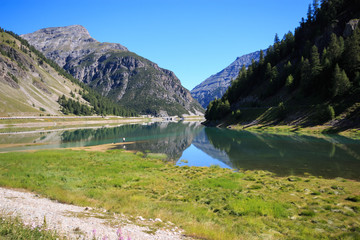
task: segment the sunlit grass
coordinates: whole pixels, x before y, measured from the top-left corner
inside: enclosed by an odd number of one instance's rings
[[[0,215],[0,239],[13,239],[24,240],[39,239],[50,240],[63,239],[52,230],[50,230],[44,225],[39,226],[34,224],[24,224],[20,219],[16,218],[11,218],[4,216]]]
[[[359,214],[360,204],[357,200],[360,193],[360,183],[341,179],[327,180],[309,176],[304,178],[297,177],[285,178],[277,177],[268,172],[258,171],[235,172],[231,169],[196,167],[179,167],[156,159],[157,154],[130,153],[119,150],[104,152],[93,152],[61,150],[26,153],[8,153],[0,155],[0,186],[27,189],[59,201],[84,206],[104,208],[111,212],[123,213],[129,216],[142,216],[146,218],[159,218],[165,221],[170,221],[183,228],[188,235],[208,239],[247,239],[261,238],[288,239],[316,239],[320,236],[325,239],[331,239],[342,235],[357,236],[360,222]]]

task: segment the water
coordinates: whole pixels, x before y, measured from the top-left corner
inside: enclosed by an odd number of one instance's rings
[[[127,142],[135,142],[124,147],[129,150],[139,150],[144,152],[163,153],[167,154],[169,160],[180,166],[186,165],[193,166],[206,166],[217,165],[221,167],[248,170],[265,170],[273,172],[280,176],[299,175],[309,174],[326,178],[333,178],[340,177],[348,179],[360,180],[360,141],[334,135],[304,136],[299,135],[285,136],[270,134],[251,133],[244,131],[236,131],[225,129],[207,128],[198,123],[156,123],[140,125],[127,125],[109,128],[104,127],[73,130],[67,131],[41,132],[16,134],[0,134],[0,152],[37,149],[78,147],[121,142],[124,137]]]

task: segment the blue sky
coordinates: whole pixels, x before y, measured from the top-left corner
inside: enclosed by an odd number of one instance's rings
[[[171,70],[176,74],[186,88],[190,90],[211,75],[218,72],[227,66],[239,56],[261,49],[267,48],[273,41],[276,32],[281,37],[290,30],[293,32],[298,25],[301,18],[306,16],[308,5],[312,0],[147,0],[71,0],[48,0],[44,1],[34,0],[0,0],[1,7],[0,26],[19,34],[29,33],[42,28],[80,24],[87,28],[91,36],[102,42],[113,42],[122,44],[132,51],[156,63],[161,67]]]

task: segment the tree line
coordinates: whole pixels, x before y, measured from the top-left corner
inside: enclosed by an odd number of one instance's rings
[[[208,105],[205,116],[209,120],[222,119],[225,115],[236,111],[241,105],[240,100],[250,95],[254,97],[253,102],[247,101],[249,107],[254,106],[274,96],[288,96],[306,104],[330,102],[338,102],[346,98],[352,98],[360,92],[360,30],[358,26],[347,38],[342,36],[346,22],[360,13],[360,2],[353,0],[326,0],[320,1],[314,0],[308,11],[306,20],[302,19],[299,27],[295,29],[295,34],[288,32],[281,40],[276,33],[274,40],[274,44],[269,47],[265,56],[261,50],[259,62],[253,61],[249,68],[242,67],[237,78],[232,81],[231,85],[221,99],[216,99]],[[337,21],[336,25],[329,34],[329,25]],[[311,103],[307,100],[304,99],[311,99]]]

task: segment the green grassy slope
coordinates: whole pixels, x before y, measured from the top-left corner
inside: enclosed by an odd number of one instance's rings
[[[76,100],[79,97],[80,102],[86,104],[86,101],[82,99],[78,93],[82,88],[61,75],[54,69],[42,60],[27,47],[21,44],[21,42],[6,32],[1,32],[0,35],[0,100],[0,116],[46,115],[62,115],[59,104],[57,103],[58,97],[64,95],[70,99],[70,92],[74,92]]]

